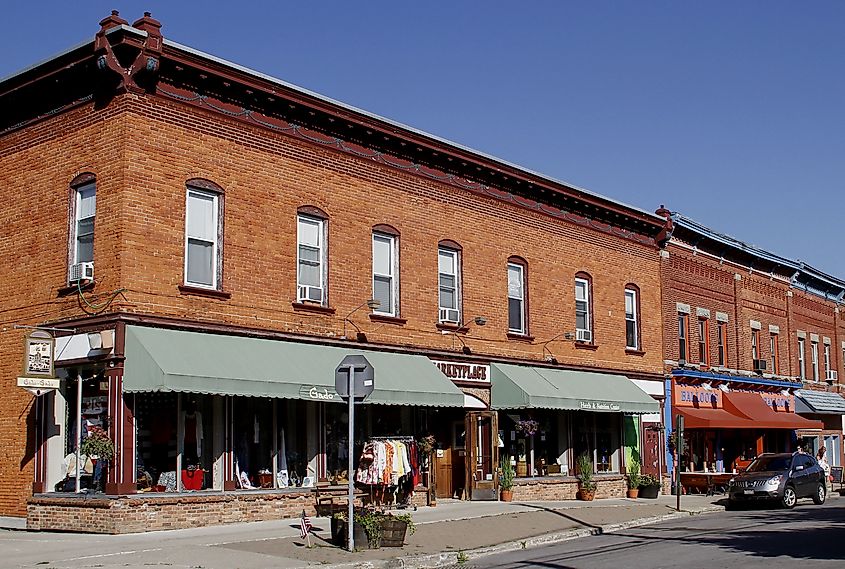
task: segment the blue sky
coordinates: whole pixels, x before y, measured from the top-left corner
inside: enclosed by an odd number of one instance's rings
[[[488,1],[438,2],[323,2],[51,1],[7,3],[2,13],[7,23],[0,37],[0,78],[94,36],[100,19],[116,8],[131,23],[149,9],[162,23],[165,37],[582,187],[651,211],[662,203],[714,229],[845,278],[842,221],[845,216],[845,2],[721,1],[510,2]]]

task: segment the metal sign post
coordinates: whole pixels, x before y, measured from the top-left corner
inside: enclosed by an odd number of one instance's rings
[[[374,388],[374,368],[363,355],[350,355],[345,357],[336,369],[335,388],[339,396],[347,398],[348,404],[348,501],[347,515],[348,551],[354,551],[354,434],[354,405],[357,398],[362,401],[371,394]]]
[[[676,505],[677,511],[681,512],[681,495],[682,491],[681,478],[680,460],[683,443],[684,417],[680,414],[676,416],[676,428],[673,437],[675,437],[674,445],[675,449],[675,475]]]

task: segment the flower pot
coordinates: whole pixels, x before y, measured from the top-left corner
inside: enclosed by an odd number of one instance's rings
[[[659,485],[653,485],[649,486],[643,486],[639,488],[639,498],[656,499],[659,493],[660,487]]]
[[[588,489],[579,489],[576,495],[577,499],[584,501],[592,501],[595,496],[595,489],[586,490]]]
[[[501,501],[506,502],[511,502],[513,498],[513,490],[506,490],[502,489],[500,495]]]
[[[331,535],[333,544],[343,547],[348,547],[348,532],[346,520],[333,517],[331,519]],[[353,528],[353,534],[354,544],[357,549],[364,549],[371,548],[364,527],[358,523],[354,523]]]
[[[381,537],[380,546],[385,547],[403,547],[408,525],[406,521],[391,519],[389,520],[384,520],[381,525]]]
[[[627,497],[632,499],[636,499],[638,496],[639,492],[639,488],[634,488],[632,489],[628,489],[627,492]]]

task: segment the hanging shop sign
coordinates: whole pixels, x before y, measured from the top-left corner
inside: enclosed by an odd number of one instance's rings
[[[301,386],[299,392],[300,397],[304,399],[318,401],[340,401],[340,396],[336,393],[329,391],[326,387],[310,386]]]
[[[446,377],[454,381],[462,381],[484,383],[490,383],[490,365],[485,365],[432,360],[432,361]]]
[[[25,343],[23,369],[22,375],[26,377],[44,377],[51,378],[55,377],[54,362],[55,340],[48,332],[41,330],[34,330],[25,337]]]
[[[620,405],[616,403],[593,401],[580,401],[580,409],[587,411],[606,411],[617,412],[621,410]]]

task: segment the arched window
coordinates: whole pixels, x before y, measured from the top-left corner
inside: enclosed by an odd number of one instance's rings
[[[71,212],[69,260],[69,271],[68,280],[72,283],[93,280],[94,242],[94,235],[96,212],[96,181],[94,173],[84,173],[75,177],[70,183],[71,193]]]
[[[461,248],[459,244],[450,240],[442,240],[438,246],[438,270],[439,292],[439,323],[462,324],[461,273]]]
[[[575,302],[576,324],[576,341],[586,343],[594,343],[593,324],[592,295],[592,279],[590,275],[584,272],[580,272],[575,275]]]
[[[384,224],[380,224],[373,227],[372,234],[372,247],[373,255],[372,266],[373,294],[372,298],[379,301],[379,307],[373,310],[374,314],[396,317],[400,316],[399,307],[399,232],[394,227]]]
[[[223,189],[211,181],[199,178],[186,181],[185,242],[184,280],[185,286],[214,290],[222,290],[223,206]]]
[[[636,351],[641,350],[640,306],[640,293],[639,288],[634,284],[630,283],[625,286],[624,294],[625,308],[626,342],[626,349]]]
[[[328,215],[321,209],[314,206],[303,206],[298,208],[297,227],[297,302],[311,303],[323,306],[328,306],[328,283],[327,279]]]
[[[527,263],[522,257],[512,256],[508,260],[507,268],[508,284],[508,333],[519,335],[528,335],[528,297],[527,274]]]

